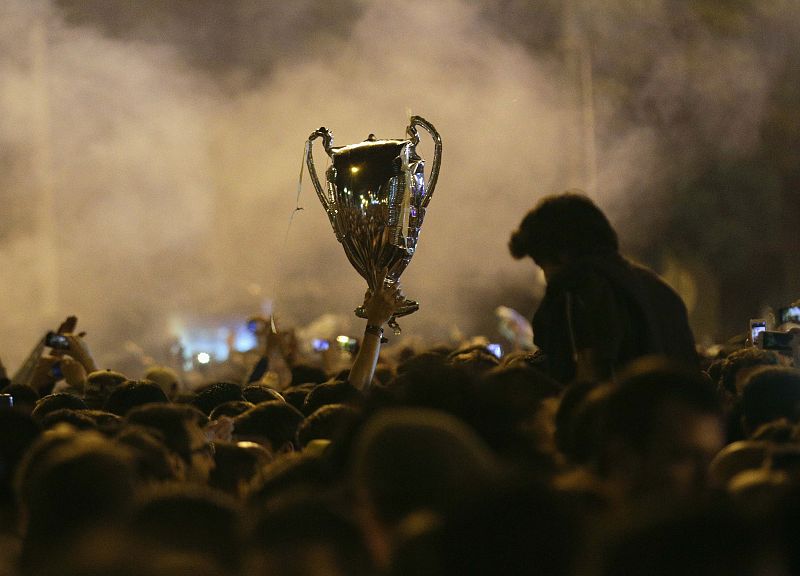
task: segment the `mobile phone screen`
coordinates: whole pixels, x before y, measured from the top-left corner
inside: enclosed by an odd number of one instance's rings
[[[784,308],[779,311],[779,316],[781,324],[790,323],[800,323],[800,306],[791,306]]]
[[[754,346],[758,345],[759,341],[759,336],[762,332],[766,331],[766,320],[750,320],[750,336],[751,344]]]
[[[49,332],[45,338],[45,345],[51,348],[58,350],[69,350],[69,341],[66,336],[62,334],[53,332]]]

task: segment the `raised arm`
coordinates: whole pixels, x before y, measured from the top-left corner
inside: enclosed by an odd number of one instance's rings
[[[383,327],[392,317],[396,309],[404,300],[399,282],[391,286],[384,285],[369,297],[366,305],[367,323],[361,345],[350,371],[349,383],[360,390],[367,390],[371,383],[378,360],[383,332]]]

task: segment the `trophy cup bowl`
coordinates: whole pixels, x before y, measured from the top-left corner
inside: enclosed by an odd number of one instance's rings
[[[333,148],[333,134],[323,127],[310,134],[306,147],[306,164],[319,199],[325,209],[337,239],[342,245],[349,262],[367,282],[370,294],[383,284],[390,285],[397,282],[414,255],[426,208],[431,199],[438,177],[442,149],[440,136],[433,126],[422,117],[413,116],[407,129],[408,140],[378,140],[371,134],[364,142]],[[424,172],[425,162],[415,151],[419,141],[418,127],[425,129],[434,140],[434,156],[427,187]],[[332,163],[325,173],[326,187],[321,186],[313,161],[312,142],[322,137],[324,148]],[[419,307],[417,301],[406,299],[398,308],[389,324],[399,334],[399,328],[394,318],[414,313]],[[358,317],[367,318],[363,304],[354,311]]]

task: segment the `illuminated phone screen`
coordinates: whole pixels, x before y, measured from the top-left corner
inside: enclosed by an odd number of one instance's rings
[[[766,330],[766,321],[762,320],[751,320],[750,325],[750,336],[752,345],[758,345],[758,335]]]
[[[800,323],[800,306],[790,306],[780,310],[779,314],[780,322],[781,324],[790,323]]]

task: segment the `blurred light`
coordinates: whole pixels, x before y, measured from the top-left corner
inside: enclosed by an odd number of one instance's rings
[[[313,350],[320,352],[320,351],[324,351],[329,349],[329,341],[322,339],[312,339],[312,346]]]
[[[502,348],[499,344],[495,343],[491,343],[486,345],[487,350],[499,359],[503,356]]]
[[[240,441],[235,444],[240,448],[249,449],[255,449],[262,450],[265,448],[260,444],[249,441]]]
[[[198,353],[196,357],[198,362],[201,364],[207,364],[210,362],[211,358],[209,354],[204,352],[200,352],[202,353]]]
[[[353,174],[357,174],[360,170],[361,169],[357,166],[352,166],[350,169],[351,173]]]
[[[253,349],[257,347],[258,341],[257,336],[251,331],[247,325],[241,326],[236,330],[233,347],[237,352],[245,352]]]
[[[347,336],[343,335],[339,335],[336,339],[338,343],[343,344],[347,344],[350,340],[351,339]]]

